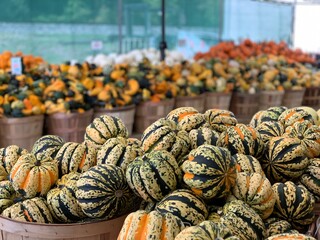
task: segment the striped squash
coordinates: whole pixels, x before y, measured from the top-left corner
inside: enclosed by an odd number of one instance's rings
[[[209,145],[203,145],[193,150],[189,154],[187,160],[183,162],[182,169],[184,173],[183,180],[191,189],[196,195],[201,197],[205,199],[210,199],[224,197],[230,193],[231,189],[235,183],[236,177],[236,168],[235,163],[231,157],[230,153],[227,149]]]
[[[293,125],[286,128],[284,136],[300,138],[302,144],[306,147],[307,151],[306,155],[310,158],[314,158],[320,156],[320,127],[316,125],[313,125],[308,122],[297,122],[293,124]]]
[[[262,110],[257,112],[252,118],[250,122],[250,125],[253,127],[257,127],[261,124],[265,122],[277,122],[279,118],[279,117],[287,108],[283,106],[278,106],[280,107],[271,107],[266,110]]]
[[[80,173],[74,172],[65,175],[57,181],[57,187],[50,190],[47,194],[47,200],[48,206],[53,216],[57,221],[66,223],[69,222],[75,222],[79,220],[85,216],[81,208],[76,199],[77,181],[80,177]]]
[[[314,237],[307,235],[299,233],[282,233],[284,234],[279,234],[268,237],[266,240],[317,240]]]
[[[203,222],[196,226],[192,226],[185,229],[180,232],[175,239],[176,240],[214,240],[218,239],[221,240],[240,240],[240,238],[236,236],[232,235],[231,231],[225,226],[221,223],[217,223],[210,221],[203,221]]]
[[[288,221],[279,219],[280,218],[269,218],[265,220],[265,224],[267,229],[267,235],[268,237],[271,236],[284,233],[300,233],[296,230],[294,230],[290,223]]]
[[[272,188],[270,181],[263,175],[256,173],[249,173],[241,172],[237,174],[236,183],[232,189],[232,193],[234,197],[245,202],[246,203],[259,214],[262,219],[266,219],[272,214],[275,202],[274,194]]]
[[[133,202],[137,200],[127,184],[123,170],[117,166],[109,164],[102,164],[90,168],[87,172],[82,173],[77,183],[76,198],[84,213],[91,218],[105,218],[107,219],[118,216],[129,210],[128,208]]]
[[[286,220],[296,229],[300,231],[306,231],[308,226],[313,222],[314,218],[313,207],[314,209],[315,200],[310,192],[306,188],[301,185],[295,185],[292,181],[288,181],[284,183],[275,183],[272,187],[275,194],[276,203],[275,204],[273,215],[281,219]]]
[[[231,111],[218,109],[208,109],[204,114],[207,121],[210,125],[212,129],[218,132],[223,132],[228,129],[227,128],[231,126],[234,126],[239,123],[238,122],[235,116]]]
[[[156,203],[152,202],[148,202],[143,200],[142,201],[139,207],[139,210],[143,210],[149,212],[153,211],[154,209],[155,211]]]
[[[0,213],[7,208],[14,204],[14,199],[15,199],[17,195],[13,187],[11,182],[7,180],[0,182]]]
[[[15,190],[20,193],[23,197],[28,198],[32,198],[36,196],[45,196],[58,179],[58,163],[50,157],[44,158],[40,160],[36,159],[35,155],[30,153],[21,156],[16,163],[12,169],[10,176],[10,180],[12,183]]]
[[[147,153],[156,150],[166,150],[170,152],[178,160],[189,152],[190,142],[189,136],[187,132],[179,130],[177,126],[173,121],[163,118],[161,118],[149,126],[143,133],[141,139],[143,152]]]
[[[239,237],[240,239],[249,240],[263,240],[266,236],[266,229],[263,221],[259,215],[247,204],[240,200],[233,200],[235,201],[228,202],[223,208],[224,215],[221,217],[221,221],[225,226],[229,228],[232,234]]]
[[[262,175],[264,175],[260,162],[255,158],[253,156],[241,154],[239,152],[238,154],[232,155],[233,160],[235,161],[236,165],[237,172],[241,172],[252,173],[258,173]]]
[[[0,149],[0,162],[7,172],[9,174],[12,168],[19,158],[19,157],[28,153],[29,152],[25,149],[18,147],[20,146],[15,145],[11,145]]]
[[[63,138],[59,136],[55,135],[47,135],[40,137],[33,145],[31,153],[33,153],[37,158],[41,158],[41,155],[50,156],[51,158],[55,158],[56,155],[65,142]]]
[[[302,145],[300,140],[297,138],[280,137],[276,137],[271,139],[268,145],[266,152],[264,156],[260,161],[265,173],[268,178],[272,183],[277,182],[283,182],[294,179],[298,178],[302,175],[309,163],[309,160],[306,156],[306,148]]]
[[[302,108],[304,107],[297,107],[289,109],[288,109],[285,111],[280,115],[278,120],[286,127],[291,126],[296,122],[307,122],[312,124],[316,124],[315,123],[313,116],[306,110]]]
[[[236,126],[232,126],[222,133],[221,133],[217,142],[217,146],[228,148],[232,155],[237,153],[241,153],[247,155],[251,155],[258,158],[263,154],[264,148],[264,144],[260,135],[258,131],[252,127],[244,124],[237,124]]]
[[[113,164],[121,167],[125,172],[129,163],[133,161],[137,157],[143,155],[143,151],[141,147],[141,142],[137,139],[130,138],[128,139],[121,137],[111,138],[107,140],[97,152],[97,164]]]
[[[81,173],[86,171],[92,166],[96,165],[96,149],[93,147],[84,143],[66,142],[60,149],[56,155],[55,159],[58,163],[59,175],[60,177],[71,172],[79,172]]]
[[[40,197],[37,197],[29,199],[19,202],[9,207],[3,211],[1,215],[4,217],[10,218],[14,220],[26,222],[47,223],[53,223],[53,219],[49,209],[47,205],[46,200]]]
[[[137,211],[129,214],[126,218],[118,236],[117,240],[145,240],[149,239],[160,240],[164,240],[175,239],[179,232],[184,229],[184,225],[182,221],[170,213],[162,214],[156,211],[147,212],[142,210]]]
[[[179,107],[181,108],[177,108],[169,112],[167,116],[166,115],[166,119],[173,121],[177,124],[185,117],[191,115],[197,114],[199,113],[198,110],[192,107]]]
[[[205,203],[200,198],[196,197],[192,191],[184,189],[178,189],[169,194],[162,199],[157,205],[155,210],[163,214],[167,213],[171,213],[180,219],[186,226],[191,225],[189,226],[194,226],[201,223],[207,218],[208,214],[207,208]]]
[[[307,188],[313,195],[318,202],[320,199],[320,159],[318,158],[313,158],[315,159],[310,159],[310,163],[306,170],[300,178],[299,180],[301,184]]]
[[[194,129],[189,132],[189,136],[191,147],[192,149],[196,149],[198,147],[202,145],[208,144],[209,145],[216,145],[219,135],[219,133],[209,128],[201,128],[199,129]]]
[[[97,149],[101,147],[109,138],[118,137],[123,137],[127,138],[128,136],[128,131],[122,120],[117,117],[105,115],[102,115],[102,116],[95,118],[92,123],[88,126],[87,126],[84,138],[86,143],[93,146],[93,147]]]
[[[182,177],[181,171],[173,155],[163,149],[158,151],[153,151],[142,156],[143,157],[138,157],[132,162],[128,165],[126,173],[127,182],[136,195],[149,202],[155,202],[159,201],[166,195],[176,189],[178,184]]]
[[[5,168],[3,167],[5,166],[0,165],[0,182],[8,179],[8,174]]]
[[[262,137],[263,142],[267,144],[271,138],[275,137],[279,137],[283,135],[285,131],[284,125],[280,122],[272,121],[268,121],[260,124],[256,127],[256,130],[260,133],[261,139]]]

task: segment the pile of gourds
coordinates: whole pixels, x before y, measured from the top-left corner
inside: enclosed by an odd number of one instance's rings
[[[320,137],[319,116],[314,109],[303,107],[288,109],[284,107],[274,107],[257,112],[252,119],[249,125],[239,123],[233,113],[227,110],[209,109],[203,115],[191,106],[172,110],[167,116],[156,121],[145,130],[140,140],[128,137],[128,131],[120,119],[105,115],[96,118],[86,127],[85,140],[81,143],[66,142],[58,136],[45,136],[36,141],[30,153],[14,145],[0,149],[1,176],[0,189],[0,207],[2,216],[21,221],[44,223],[64,223],[112,218],[131,212],[127,217],[118,236],[118,240],[133,239],[217,239],[281,239],[299,237],[299,239],[315,239],[304,234],[315,219],[313,210],[316,201],[320,199],[319,171]]]

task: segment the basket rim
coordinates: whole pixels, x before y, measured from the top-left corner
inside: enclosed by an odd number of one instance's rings
[[[50,114],[46,114],[46,117],[56,117],[60,118],[65,117],[70,117],[79,116],[77,115],[82,116],[89,115],[93,114],[93,109],[90,109],[84,112],[75,112],[65,113],[61,113],[57,112],[59,113]]]
[[[43,120],[45,116],[44,114],[38,114],[40,115],[36,115],[21,117],[16,117],[18,118],[12,117],[5,117],[7,116],[0,117],[0,122],[3,121],[9,122],[11,123],[20,122],[18,123],[23,122],[27,122],[32,121]]]
[[[169,99],[162,100],[158,102],[154,102],[150,101],[142,102],[137,105],[137,107],[153,106],[166,105],[174,105],[175,101],[175,99],[173,98]]]
[[[111,109],[107,109],[102,107],[94,107],[94,112],[119,112],[128,110],[132,110],[135,109],[136,105],[135,104],[131,104],[126,106],[120,107],[116,107]]]

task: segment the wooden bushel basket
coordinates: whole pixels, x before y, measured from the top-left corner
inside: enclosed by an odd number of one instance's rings
[[[259,110],[266,110],[271,107],[280,106],[282,105],[283,95],[284,97],[284,91],[263,91],[259,92]]]
[[[240,93],[236,93],[238,92],[232,94],[231,102],[230,107],[230,111],[234,113],[239,123],[241,123],[248,124],[250,121],[252,117],[258,110],[259,105],[258,94]]]
[[[86,128],[92,121],[93,110],[91,109],[83,113],[57,113],[46,116],[45,121],[45,133],[48,134],[57,135],[61,137],[68,142],[76,142],[80,143],[84,141],[84,136]]]
[[[216,109],[229,110],[231,99],[232,93],[211,92],[206,92],[208,93],[205,93],[205,111],[209,109]]]
[[[134,120],[135,112],[135,105],[130,105],[128,106],[127,106],[116,108],[111,109],[97,108],[94,109],[93,118],[94,118],[98,117],[102,115],[107,115],[117,117],[121,119],[125,125],[128,130],[129,136],[133,135],[132,134]]]
[[[306,88],[303,99],[302,104],[304,106],[306,106],[314,108],[316,110],[318,110],[320,107],[320,87],[309,87],[311,88]]]
[[[2,217],[0,217],[0,228],[1,232],[0,236],[0,240],[70,240],[116,240],[125,219],[126,215],[111,220],[85,223],[63,224],[43,224],[23,222],[17,221]]]
[[[169,99],[167,100],[163,100],[159,102],[150,102],[152,101],[140,103],[136,106],[136,110],[134,124],[134,132],[139,134],[143,132],[147,127],[160,118],[166,117],[169,112],[173,110],[174,106],[174,99]]]
[[[201,113],[203,113],[205,109],[205,94],[202,94],[198,96],[182,96],[176,97],[174,108],[185,107],[192,107],[196,109]]]
[[[30,151],[35,141],[41,137],[43,132],[44,115],[36,115],[34,116],[25,117],[19,118],[5,118],[7,117],[0,118],[0,147],[6,147],[9,145],[17,145]]]
[[[304,88],[300,90],[285,90],[285,92],[283,98],[282,105],[287,107],[288,108],[292,108],[301,106],[302,104],[303,99],[305,91],[305,88]]]

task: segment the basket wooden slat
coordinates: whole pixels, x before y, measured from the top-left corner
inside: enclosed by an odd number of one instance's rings
[[[0,118],[0,147],[4,147],[15,144],[30,151],[35,141],[41,137],[43,132],[44,115],[37,115],[33,116],[18,118],[5,118],[7,117]]]
[[[232,94],[232,96],[230,106],[230,111],[234,113],[239,123],[241,123],[248,124],[250,121],[253,115],[258,111],[259,103],[258,98],[258,94],[238,93],[237,92]]]
[[[308,106],[313,108],[316,110],[318,110],[320,107],[320,87],[308,87],[310,88],[306,88],[303,99],[302,105],[304,106]]]
[[[112,240],[116,240],[126,216],[122,216],[117,218],[106,221],[102,221],[87,223],[63,224],[44,224],[30,223],[17,221],[2,217],[0,217],[0,240],[31,240],[49,240],[47,239],[56,240],[62,240],[66,239],[71,240]]]
[[[271,107],[277,106],[281,106],[284,94],[284,91],[261,91],[259,94],[259,110],[265,110]]]
[[[229,110],[232,94],[233,93],[229,93],[211,92],[207,92],[205,95],[205,110],[212,109],[216,109]]]
[[[116,108],[110,109],[96,108],[94,109],[93,118],[99,117],[99,116],[103,115],[107,115],[117,117],[121,119],[127,128],[130,137],[132,134],[134,120],[135,112],[135,105],[129,105],[131,106],[127,106]]]
[[[134,132],[137,133],[143,133],[143,132],[147,127],[160,118],[166,117],[166,116],[174,107],[174,99],[167,99],[169,100],[165,100],[158,102],[145,102],[141,103],[136,106],[136,110],[134,124]]]
[[[285,90],[285,92],[283,98],[282,105],[287,107],[289,108],[298,107],[302,105],[302,103],[305,91],[305,88],[304,88],[300,90]]]
[[[205,94],[202,94],[198,96],[192,96],[194,97],[188,96],[182,96],[176,97],[174,108],[185,107],[192,107],[196,109],[201,113],[203,113],[205,109]]]
[[[56,113],[51,115],[47,115],[45,119],[45,134],[51,134],[61,136],[65,141],[72,142],[76,142],[80,143],[84,141],[84,136],[86,127],[92,122],[93,110],[91,109],[83,113]]]

